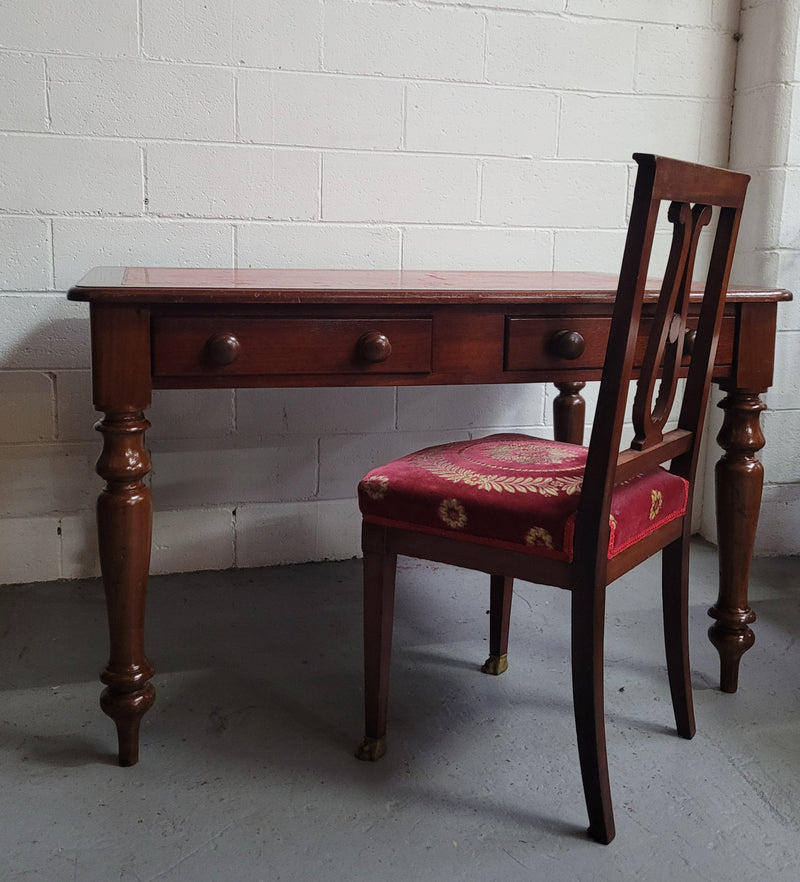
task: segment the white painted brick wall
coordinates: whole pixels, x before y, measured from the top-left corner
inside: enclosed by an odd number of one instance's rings
[[[151,561],[151,571],[155,573],[228,568],[235,565],[235,543],[234,520],[229,508],[194,508],[191,518],[187,518],[182,511],[156,511],[154,515]]]
[[[565,95],[561,103],[559,155],[577,160],[614,160],[624,152],[632,141],[642,145],[642,151],[671,156],[683,154],[688,148],[699,155],[704,102],[659,97],[647,98],[628,96],[571,93]],[[659,124],[666,112],[674,121],[667,129]]]
[[[70,134],[106,135],[133,138],[139,137],[178,140],[232,141],[234,137],[235,122],[234,103],[235,76],[234,71],[206,66],[175,65],[137,60],[123,60],[56,57],[49,60],[48,69],[52,131]]]
[[[343,269],[352,268],[393,269],[397,267],[401,251],[401,230],[397,227],[374,225],[317,224],[243,223],[236,225],[238,267],[274,266],[299,268],[320,267]]]
[[[151,144],[147,147],[145,183],[148,196],[148,211],[156,215],[166,216],[215,218],[314,219],[319,218],[319,154],[314,152],[239,145],[210,145],[172,142]]]
[[[663,25],[659,26],[643,26],[637,39],[637,70],[635,80],[636,87],[639,91],[682,96],[689,94],[701,97],[720,98],[729,95],[729,85],[734,75],[735,57],[730,50],[730,36],[722,32],[711,35],[701,30]],[[682,63],[674,64],[674,59],[679,57]]]
[[[3,584],[50,580],[59,578],[62,573],[61,566],[60,542],[57,519],[30,518],[14,516],[4,518],[0,535],[0,559]],[[84,575],[84,571],[75,575]]]
[[[56,433],[53,376],[44,373],[7,371],[0,373],[0,399],[3,403],[3,418],[0,422],[0,443],[35,442],[54,441]]]
[[[97,574],[92,507],[101,482],[93,471],[100,444],[90,400],[88,308],[65,301],[64,291],[93,265],[143,264],[300,267],[618,269],[627,216],[634,149],[727,164],[739,4],[725,0],[641,2],[637,0],[349,0],[72,0],[0,0],[0,329],[0,394],[6,418],[0,433],[0,583]],[[494,388],[156,391],[150,411],[155,505],[153,571],[246,566],[357,554],[359,528],[354,485],[366,468],[422,445],[493,430],[517,429],[552,434],[552,388],[502,386]],[[786,36],[786,12],[769,0],[745,11],[738,72],[761,93],[742,91],[740,135],[759,162],[748,228],[758,245],[740,261],[746,271],[798,275],[792,228],[800,138],[765,143],[770,109],[798,78],[796,47]],[[792,347],[779,351],[776,431],[793,434]],[[780,493],[796,479],[784,444],[769,450],[769,470],[790,482],[770,485],[769,496],[787,511],[799,511]],[[787,340],[800,326],[800,307],[780,312]],[[782,79],[769,64],[777,39],[785,55]],[[777,120],[793,135],[797,114]]]
[[[229,267],[234,263],[233,231],[230,224],[213,221],[179,220],[152,218],[82,218],[57,218],[53,220],[52,246],[55,269],[55,287],[59,290],[66,290],[86,272],[85,267],[127,265],[189,265]]]
[[[242,140],[262,144],[295,145],[328,148],[395,150],[402,145],[402,124],[403,86],[399,82],[365,78],[354,78],[328,75],[246,70],[241,73],[238,82],[239,132]]]
[[[95,452],[90,445],[65,443],[54,446],[27,442],[4,445],[2,481],[4,490],[0,496],[0,518],[33,517],[41,515],[59,515],[93,508],[99,481],[92,475]]]
[[[152,442],[153,459],[152,482],[155,507],[160,510],[238,503],[284,501],[313,498],[317,490],[317,440],[312,436],[305,435],[298,438],[288,436],[259,438],[256,446],[231,446],[223,443],[167,440]]]
[[[356,500],[350,499],[240,506],[235,510],[236,540],[236,566],[243,567],[284,564],[303,560],[344,559],[353,556],[353,549],[360,545],[361,520]]]
[[[51,221],[37,217],[0,216],[0,250],[3,256],[3,286],[6,291],[44,290],[50,287],[52,281],[51,240]]]
[[[4,369],[29,369],[50,370],[64,368],[88,368],[90,361],[89,328],[89,315],[86,304],[68,302],[62,294],[32,292],[6,295],[0,295],[0,366]]]
[[[628,182],[628,169],[622,164],[591,164],[566,161],[546,160],[534,163],[517,160],[501,160],[489,159],[484,162],[481,219],[488,224],[502,224],[605,228],[619,228],[625,226]]]
[[[29,131],[45,131],[47,124],[47,113],[44,58],[0,53],[0,82],[4,83],[0,95],[0,128],[7,130],[23,129]]]
[[[555,270],[563,271],[572,269],[605,272],[617,272],[619,268],[619,257],[625,244],[625,230],[559,230],[555,232],[553,265]]]
[[[704,3],[685,4],[682,0],[662,0],[658,4],[648,5],[646,20],[655,23],[673,24],[678,21],[686,25],[700,26],[707,23],[708,10]],[[642,14],[642,3],[638,0],[569,0],[569,10],[574,14],[602,18],[640,20],[645,18]],[[727,6],[735,6],[729,2]],[[735,17],[731,26],[735,24]]]
[[[55,214],[89,213],[136,214],[142,209],[140,148],[134,143],[41,135],[0,134],[0,205],[9,206],[20,212]]]
[[[761,418],[767,444],[759,456],[764,466],[765,484],[756,545],[756,554],[800,554],[800,472],[796,450],[800,436],[800,399],[797,395],[800,335],[800,119],[795,109],[800,105],[800,0],[767,0],[743,3],[739,30],[742,34],[737,63],[737,91],[732,126],[731,165],[752,174],[733,280],[787,288],[795,292],[795,302],[779,305],[774,384],[763,398],[769,408]],[[703,532],[713,538],[716,527],[711,506],[704,507]],[[711,493],[710,471],[705,494]]]
[[[457,6],[441,7],[373,2],[369,0],[326,0],[323,57],[326,70],[338,72],[398,77],[480,82],[484,77],[484,16],[476,10]]]
[[[634,89],[638,27],[634,23],[597,21],[585,18],[509,15],[488,17],[486,66],[489,81],[529,87],[536,86],[555,90],[632,93]]]
[[[393,431],[396,424],[396,391],[392,388],[373,388],[351,388],[335,390],[335,407],[332,403],[331,390],[314,388],[293,390],[273,389],[244,389],[236,391],[237,417],[237,430],[248,437],[257,437],[281,433],[285,435],[351,434],[353,424],[359,424],[365,433]]]
[[[387,461],[424,447],[464,438],[467,430],[438,429],[440,430],[338,435],[324,436],[320,443],[319,497],[323,499],[339,499],[347,497],[365,472]]]
[[[322,220],[367,222],[454,223],[468,224],[476,221],[478,208],[478,161],[472,158],[392,153],[383,154],[331,153],[323,159]]]
[[[525,228],[515,229],[493,229],[485,227],[448,227],[408,226],[403,230],[403,269],[470,270],[488,269],[533,270],[551,266],[553,251],[553,234],[551,230]]]
[[[545,418],[545,388],[541,385],[528,386],[521,388],[514,385],[492,386],[426,387],[403,387],[398,389],[398,421],[397,428],[403,431],[424,431],[428,429],[490,428],[526,425],[542,425]]]
[[[325,4],[320,0],[286,0],[267,2],[259,0],[183,0],[179,3],[164,3],[160,0],[141,0],[143,55],[148,58],[238,66],[300,70],[316,70],[319,66],[322,36],[322,15]]]
[[[558,130],[558,98],[552,93],[527,90],[424,82],[409,85],[407,90],[406,145],[407,150],[454,154],[550,157],[554,155]]]
[[[138,0],[114,0],[113,4],[104,0],[72,0],[68,5],[58,0],[35,0],[29,3],[21,3],[16,0],[0,0],[0,19],[3,23],[2,47],[44,53],[61,53],[109,56],[136,55],[138,40],[137,13]]]

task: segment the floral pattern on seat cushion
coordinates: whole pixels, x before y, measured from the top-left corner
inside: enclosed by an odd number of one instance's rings
[[[476,440],[461,441],[426,448],[370,471],[359,484],[359,503],[363,517],[368,522],[442,535],[460,536],[466,540],[520,550],[557,559],[572,560],[574,528],[588,448],[519,434],[499,434]],[[608,554],[609,559],[668,522],[685,514],[688,498],[688,482],[659,467],[619,485],[614,492],[609,521],[611,527]]]

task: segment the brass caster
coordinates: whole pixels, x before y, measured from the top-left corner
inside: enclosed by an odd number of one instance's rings
[[[502,655],[498,656],[491,655],[486,661],[480,669],[484,673],[494,675],[500,675],[508,669],[507,653]]]
[[[386,751],[386,738],[379,738],[365,737],[355,754],[358,759],[366,761],[376,761],[382,757]]]

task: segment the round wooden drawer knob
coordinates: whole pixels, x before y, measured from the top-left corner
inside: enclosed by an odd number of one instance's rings
[[[237,358],[240,352],[240,344],[237,338],[233,334],[227,333],[217,333],[208,340],[205,346],[205,351],[209,361],[218,366],[225,366],[234,362]]]
[[[360,359],[369,363],[377,364],[387,360],[391,354],[392,350],[392,346],[387,336],[380,332],[376,331],[372,331],[362,335],[358,340],[356,349]]]
[[[585,339],[578,331],[562,330],[552,336],[549,347],[552,354],[560,358],[571,360],[577,359],[584,353],[585,347]]]

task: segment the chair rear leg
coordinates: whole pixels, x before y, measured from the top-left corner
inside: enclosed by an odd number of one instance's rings
[[[481,668],[482,672],[494,675],[502,674],[508,667],[507,655],[509,631],[510,614],[513,590],[513,578],[504,576],[491,575],[490,583],[490,655]]]
[[[681,737],[691,739],[696,731],[694,714],[689,653],[688,628],[688,592],[689,546],[688,535],[681,538],[662,550],[662,597],[665,647],[669,682],[677,730]]]
[[[603,649],[605,600],[603,588],[596,592],[574,589],[572,596],[572,672],[574,708],[580,764],[587,808],[590,824],[588,832],[591,837],[602,844],[607,844],[613,840],[615,831],[607,762],[605,730],[603,685]]]
[[[386,749],[386,735],[395,585],[396,555],[365,549],[363,562],[364,582],[364,606],[363,610],[364,628],[365,712],[365,737],[355,754],[359,759],[374,761],[382,757]]]

